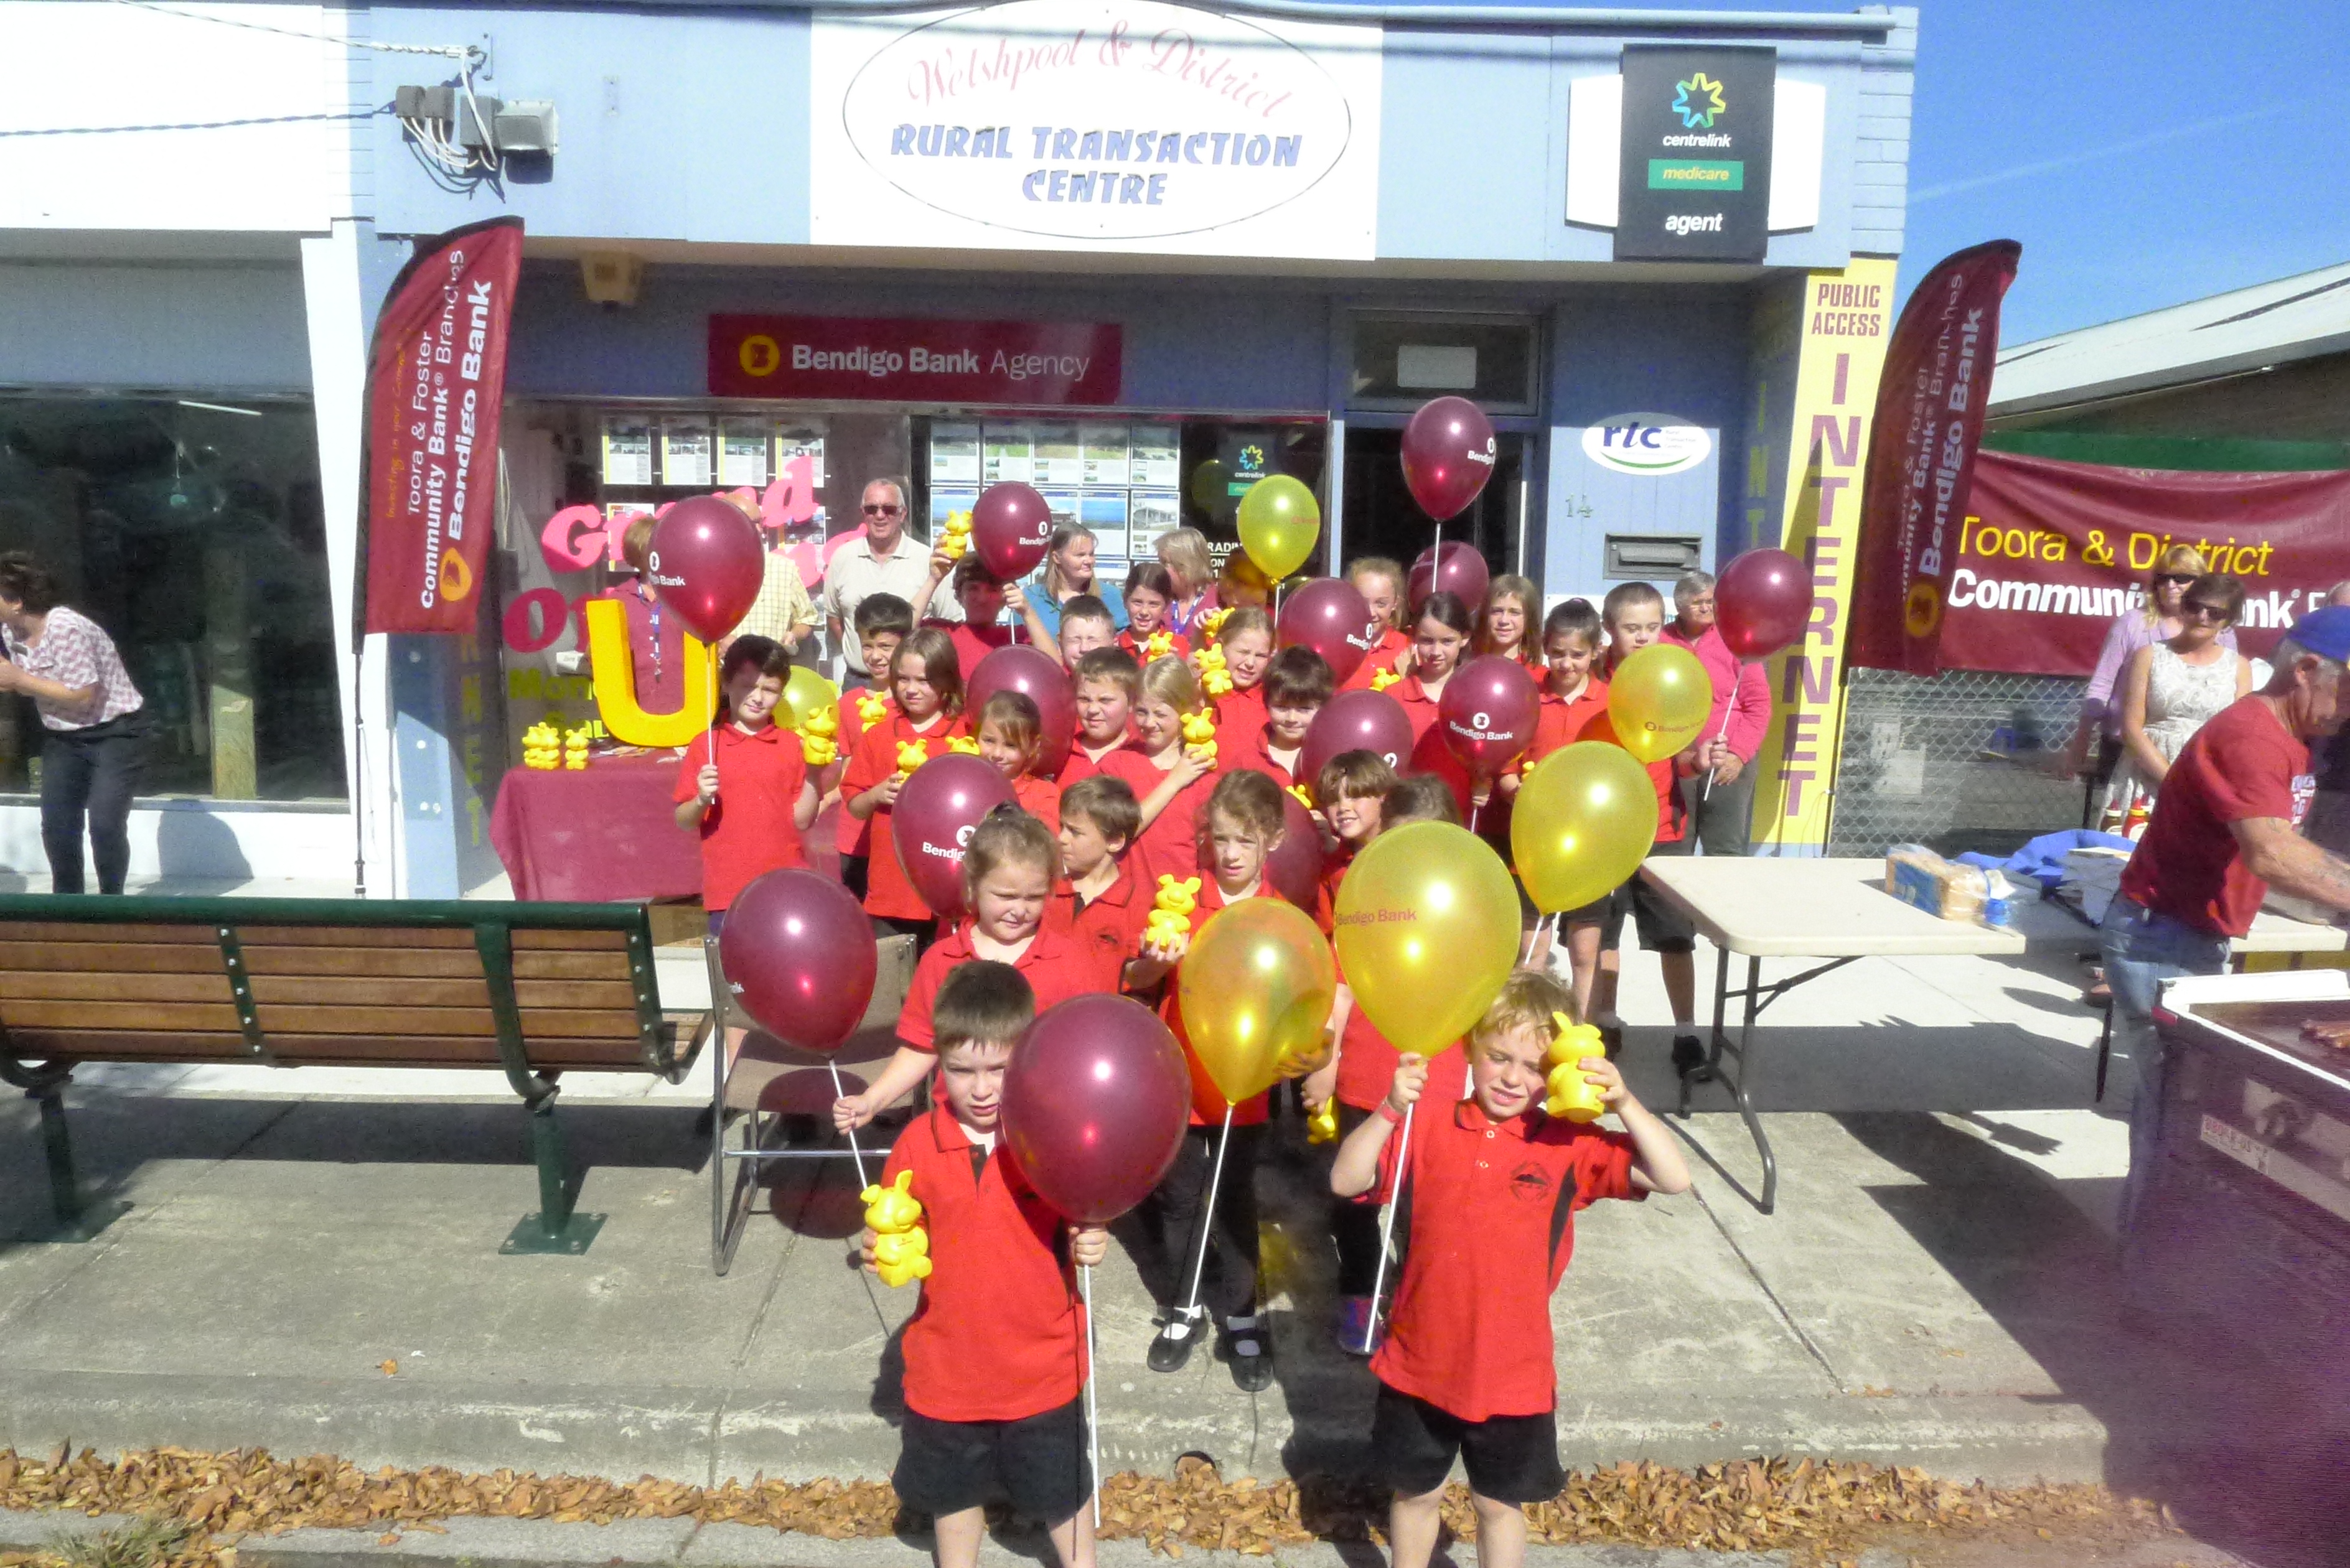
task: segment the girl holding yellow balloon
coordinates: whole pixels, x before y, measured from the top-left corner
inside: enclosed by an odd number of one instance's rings
[[[1183,1294],[1168,1304],[1147,1359],[1153,1370],[1173,1372],[1184,1366],[1214,1315],[1235,1382],[1244,1392],[1260,1392],[1273,1381],[1272,1342],[1257,1303],[1258,1221],[1253,1183],[1269,1116],[1267,1090],[1281,1078],[1300,1075],[1322,1064],[1336,981],[1330,952],[1310,918],[1273,894],[1264,878],[1265,860],[1282,843],[1284,819],[1280,788],[1261,773],[1237,772],[1223,775],[1208,800],[1202,836],[1203,887],[1190,919],[1190,935],[1170,944],[1148,943],[1127,972],[1128,990],[1145,989],[1173,974],[1160,1010],[1184,1050],[1195,1089],[1191,1127],[1179,1158],[1144,1206]]]

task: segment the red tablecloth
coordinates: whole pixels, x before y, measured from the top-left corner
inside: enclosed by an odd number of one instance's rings
[[[502,781],[490,821],[491,844],[508,873],[517,899],[564,901],[694,898],[702,892],[699,837],[676,826],[673,797],[679,761],[665,756],[601,758],[582,770],[510,769]],[[836,875],[833,813],[828,809],[803,837],[813,867]]]

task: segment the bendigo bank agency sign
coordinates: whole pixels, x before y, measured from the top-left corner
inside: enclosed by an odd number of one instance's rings
[[[2122,469],[1983,451],[1976,459],[1941,618],[1939,657],[1942,667],[2073,677],[2091,674],[2110,626],[2121,614],[2143,610],[2147,575],[2168,546],[2183,544],[2201,549],[2211,570],[2236,576],[2246,594],[2236,633],[2244,653],[2264,655],[2297,617],[2323,604],[2332,586],[2350,576],[2350,472],[2228,473]]]
[[[1122,329],[1117,324],[712,315],[709,333],[709,390],[716,397],[951,402],[1020,406],[1098,406],[1117,403],[1122,385]]]
[[[812,46],[811,236],[816,244],[1139,252],[1369,259],[1375,252],[1381,36],[1379,28],[1224,15],[1156,0],[1013,0],[952,15],[817,16]]]

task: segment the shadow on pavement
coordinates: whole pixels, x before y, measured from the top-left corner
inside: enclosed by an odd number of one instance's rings
[[[2125,1309],[2116,1247],[2061,1191],[1981,1140],[1919,1115],[1846,1114],[1837,1121],[1877,1156],[1915,1174],[1922,1184],[1869,1188],[1869,1195],[2049,1373],[2065,1397],[2095,1415],[2108,1431],[2105,1480],[2116,1493],[2159,1501],[2193,1536],[2272,1568],[2339,1568],[2350,1511],[2350,1476],[2343,1414],[2327,1409],[2309,1382],[2261,1358],[2258,1324],[2152,1318]]]

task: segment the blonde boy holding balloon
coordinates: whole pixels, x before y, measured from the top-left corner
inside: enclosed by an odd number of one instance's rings
[[[1201,886],[1186,936],[1170,942],[1147,941],[1125,970],[1126,990],[1136,993],[1167,982],[1159,1011],[1184,1050],[1195,1088],[1190,1130],[1173,1166],[1146,1202],[1180,1300],[1170,1301],[1147,1357],[1152,1370],[1173,1373],[1186,1365],[1212,1315],[1219,1326],[1219,1354],[1230,1363],[1235,1384],[1244,1392],[1259,1393],[1273,1382],[1273,1345],[1258,1301],[1258,1212],[1253,1183],[1269,1118],[1269,1094],[1260,1088],[1240,1102],[1230,1101],[1207,1054],[1214,1054],[1232,1032],[1215,1026],[1228,1019],[1186,1021],[1180,971],[1202,929],[1221,912],[1263,898],[1303,928],[1303,946],[1295,951],[1276,944],[1256,950],[1267,967],[1228,977],[1191,974],[1192,986],[1240,1008],[1272,990],[1305,986],[1305,971],[1327,975],[1326,987],[1336,989],[1326,950],[1310,919],[1280,901],[1264,882],[1265,861],[1283,842],[1284,816],[1280,787],[1261,772],[1233,772],[1218,780],[1202,812]],[[1311,1023],[1315,1050],[1283,1059],[1282,1076],[1300,1076],[1322,1065],[1327,1051],[1321,1029],[1329,1015],[1326,1000]],[[1222,1174],[1211,1176],[1219,1143],[1223,1145]]]
[[[1671,1133],[1629,1093],[1613,1063],[1595,1053],[1577,1063],[1602,1108],[1618,1117],[1620,1133],[1547,1114],[1548,1054],[1572,1002],[1555,980],[1523,970],[1511,975],[1469,1035],[1469,1097],[1415,1116],[1408,1152],[1399,1156],[1396,1135],[1429,1085],[1429,1063],[1415,1053],[1401,1056],[1384,1105],[1340,1146],[1330,1183],[1341,1198],[1410,1184],[1413,1223],[1386,1339],[1370,1364],[1379,1384],[1370,1441],[1373,1461],[1392,1491],[1388,1531],[1393,1568],[1426,1568],[1439,1538],[1444,1482],[1456,1456],[1464,1461],[1478,1521],[1479,1568],[1520,1568],[1527,1541],[1523,1504],[1555,1497],[1565,1481],[1557,1456],[1555,1348],[1549,1304],[1573,1251],[1573,1214],[1597,1199],[1686,1191],[1690,1176]]]
[[[962,963],[938,991],[934,1017],[941,1096],[930,1112],[910,1122],[889,1154],[882,1188],[910,1173],[910,1194],[920,1204],[931,1268],[901,1340],[906,1411],[892,1482],[902,1501],[933,1516],[939,1568],[975,1568],[984,1532],[983,1506],[1006,1492],[1017,1511],[1047,1525],[1060,1568],[1091,1568],[1094,1559],[1083,1405],[1087,1335],[1070,1266],[1099,1263],[1107,1253],[1105,1228],[1068,1222],[1029,1186],[999,1138],[1004,1081],[1015,1045],[1035,1015],[1037,994],[1013,965],[985,961]],[[862,1264],[875,1268],[877,1235],[869,1228],[861,1238]]]

